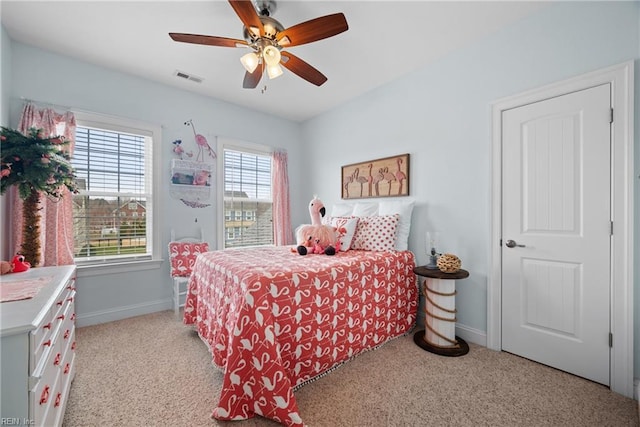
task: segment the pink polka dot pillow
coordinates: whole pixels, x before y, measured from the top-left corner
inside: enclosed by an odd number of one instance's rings
[[[376,216],[360,217],[352,245],[352,249],[372,251],[395,251],[396,233],[399,218],[399,214],[385,216]]]
[[[208,243],[204,242],[193,243],[191,242],[170,242],[169,245],[170,267],[170,273],[172,277],[190,277],[197,256],[201,253],[207,252],[209,249]]]

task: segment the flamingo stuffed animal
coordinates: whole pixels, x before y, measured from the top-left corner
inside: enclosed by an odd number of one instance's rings
[[[301,255],[306,255],[310,253],[332,255],[336,254],[336,246],[337,238],[335,228],[327,225],[322,224],[322,217],[324,217],[326,210],[321,200],[314,196],[309,205],[309,211],[312,224],[299,226],[296,231],[297,243],[297,252]]]

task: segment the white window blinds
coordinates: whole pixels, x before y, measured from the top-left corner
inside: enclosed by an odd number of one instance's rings
[[[74,198],[74,234],[77,262],[96,261],[122,260],[122,258],[151,258],[152,176],[151,137],[145,135],[78,125],[76,129],[75,147],[72,162],[75,169],[80,191]]]
[[[273,245],[272,207],[271,178],[271,157],[269,153],[263,154],[225,148],[223,152],[224,178],[224,234],[224,248],[248,246]]]

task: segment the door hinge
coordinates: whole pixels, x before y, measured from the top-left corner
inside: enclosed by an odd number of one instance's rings
[[[609,333],[609,347],[612,348],[613,346],[613,334],[611,333]]]
[[[613,123],[614,119],[614,109],[612,108],[610,108],[610,123]]]

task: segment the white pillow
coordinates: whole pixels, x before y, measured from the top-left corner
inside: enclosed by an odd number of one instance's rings
[[[374,216],[378,215],[378,203],[356,203],[353,210],[352,215],[359,217]]]
[[[358,223],[352,246],[353,249],[372,251],[395,251],[396,231],[399,218],[398,214],[387,216],[376,216],[360,217]]]
[[[337,235],[340,242],[340,251],[346,252],[351,248],[357,227],[360,218],[354,217],[331,217],[327,223],[332,226],[337,228]]]
[[[347,204],[341,203],[343,204],[334,204],[332,208],[332,210],[330,214],[331,217],[345,217],[352,216],[354,205],[352,204]]]
[[[392,201],[380,201],[379,206],[378,213],[380,216],[387,215],[399,214],[398,226],[395,249],[399,251],[403,251],[408,250],[408,240],[410,232],[412,211],[415,204],[415,200],[394,200]]]

